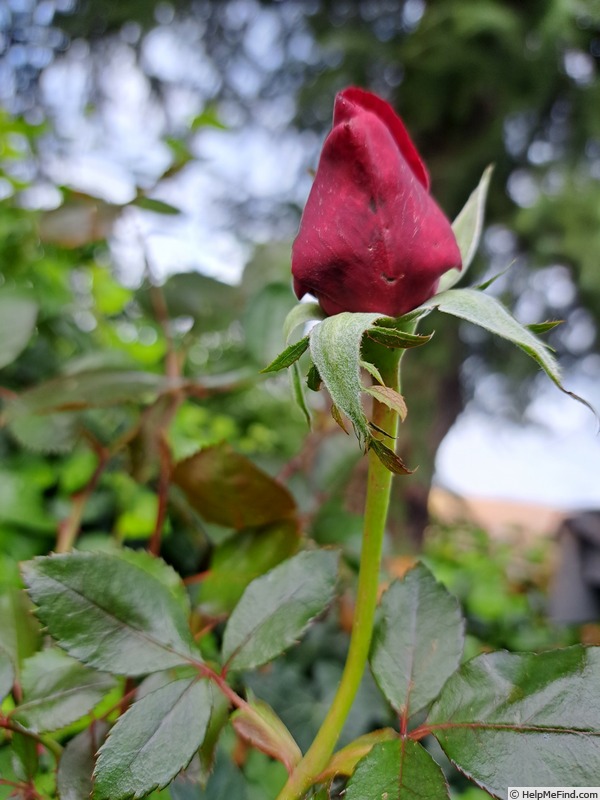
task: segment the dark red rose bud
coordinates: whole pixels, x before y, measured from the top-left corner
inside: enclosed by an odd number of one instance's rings
[[[461,255],[449,221],[429,194],[429,178],[425,167],[402,122],[389,104],[375,95],[358,88],[349,88],[336,95],[333,127],[325,142],[316,175],[292,250],[292,270],[296,295],[300,298],[306,293],[314,295],[329,316],[344,311],[378,312],[398,317],[413,309],[435,294],[440,276],[451,268],[461,268]]]

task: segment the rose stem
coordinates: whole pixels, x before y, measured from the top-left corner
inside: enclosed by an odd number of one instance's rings
[[[370,648],[377,601],[381,555],[391,490],[392,475],[371,449],[368,454],[368,476],[363,535],[355,611],[348,654],[341,680],[332,704],[311,746],[297,766],[276,800],[297,800],[302,797],[328,763],[352,705],[362,679]],[[385,385],[399,391],[399,363],[402,350],[391,350],[378,346],[373,348],[370,359],[378,367]],[[392,447],[397,433],[398,419],[397,414],[383,404],[374,401],[372,422],[379,428],[387,432],[392,439],[386,443]]]

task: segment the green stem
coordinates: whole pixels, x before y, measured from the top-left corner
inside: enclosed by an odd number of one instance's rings
[[[392,475],[371,449],[368,455],[369,461],[363,537],[355,611],[349,649],[342,677],[332,704],[311,746],[294,771],[276,800],[299,800],[316,780],[329,761],[351,708],[363,676],[370,649],[378,592],[381,555],[391,490]],[[402,351],[395,350],[391,351],[378,347],[376,364],[386,386],[399,390],[399,362]],[[396,437],[398,421],[396,413],[382,404],[374,401],[373,422],[378,428],[387,432],[393,441]]]

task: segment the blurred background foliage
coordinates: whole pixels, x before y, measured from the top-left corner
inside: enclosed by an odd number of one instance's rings
[[[384,0],[285,2],[182,0],[172,2],[89,0],[7,0],[0,8],[0,592],[6,636],[20,639],[24,658],[38,646],[18,596],[18,560],[69,547],[148,546],[165,557],[187,579],[204,625],[219,625],[249,581],[295,551],[302,536],[343,547],[349,572],[356,568],[360,544],[364,464],[354,442],[337,429],[323,396],[312,395],[313,432],[292,405],[286,376],[263,380],[258,372],[282,348],[281,323],[294,301],[289,278],[289,251],[338,89],[357,83],[389,99],[406,120],[432,175],[433,192],[451,218],[458,212],[489,162],[495,164],[484,243],[475,268],[477,281],[510,268],[491,288],[526,323],[554,317],[565,321],[547,337],[568,371],[596,381],[600,370],[597,335],[600,310],[600,4],[595,0]],[[509,548],[470,526],[431,525],[423,545],[435,452],[467,401],[478,403],[489,413],[521,417],[538,386],[528,362],[485,335],[437,317],[433,342],[406,358],[404,388],[410,415],[398,445],[405,460],[420,470],[396,485],[386,565],[390,577],[402,571],[420,546],[436,575],[458,594],[469,617],[469,656],[483,648],[536,649],[595,636],[593,631],[554,629],[545,618],[545,596],[553,565],[551,543]],[[251,460],[240,471],[250,481],[254,464],[290,488],[298,507],[294,520],[238,527],[203,517],[172,477],[174,464],[223,441]],[[341,604],[337,618],[317,627],[299,649],[256,678],[256,692],[274,706],[304,745],[339,677],[349,610]],[[249,798],[271,797],[269,761],[236,753],[237,765],[255,778]],[[350,733],[381,719],[368,684]],[[507,381],[484,381],[501,369]]]

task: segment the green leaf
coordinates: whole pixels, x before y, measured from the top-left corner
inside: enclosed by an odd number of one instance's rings
[[[255,579],[295,553],[299,545],[300,537],[297,524],[285,520],[257,530],[246,530],[231,538],[215,549],[209,567],[208,575],[201,584],[199,595],[199,602],[203,612],[213,615],[231,612],[240,599],[247,586]]]
[[[86,800],[91,796],[93,788],[92,777],[95,761],[95,755],[108,731],[108,724],[103,721],[98,720],[67,743],[60,760],[57,773],[57,786],[60,800]]]
[[[437,583],[427,568],[420,564],[408,572],[401,581],[394,581],[381,600],[380,615],[374,631],[370,657],[371,667],[376,681],[395,710],[406,719],[425,707],[436,698],[446,681],[459,666],[464,642],[464,624],[458,603],[441,584]]]
[[[12,587],[6,587],[0,593],[0,645],[3,651],[11,660],[16,680],[20,680],[20,671],[22,662],[38,650],[40,635],[40,627],[32,612],[31,602],[23,590]]]
[[[493,169],[493,164],[485,169],[478,185],[470,196],[465,205],[452,224],[452,228],[458,243],[462,258],[462,270],[453,269],[443,275],[440,281],[438,291],[445,292],[457,283],[465,274],[471,264],[480,242],[482,232],[486,200]]]
[[[415,471],[407,467],[401,458],[393,450],[388,447],[380,440],[371,437],[368,447],[373,450],[379,459],[388,470],[396,474],[405,475],[411,474]]]
[[[447,782],[441,769],[421,745],[408,739],[377,743],[364,758],[359,762],[353,775],[348,783],[344,796],[345,800],[374,800],[374,798],[386,798],[386,800],[404,800],[409,797],[418,800],[448,800],[449,794]]]
[[[277,372],[294,364],[303,354],[309,348],[309,335],[289,346],[274,359],[268,366],[261,370],[261,373]]]
[[[15,678],[15,671],[13,661],[9,654],[4,648],[0,646],[0,703],[11,692]]]
[[[324,313],[318,304],[314,303],[299,303],[289,312],[284,323],[283,330],[283,335],[286,343],[289,343],[296,328],[309,322],[315,320],[320,320],[324,318]],[[290,374],[292,393],[295,400],[309,427],[311,422],[310,417],[310,413],[306,402],[303,383],[298,365],[296,362],[292,367]]]
[[[281,348],[283,337],[282,330],[289,311],[296,303],[296,299],[289,285],[280,283],[271,283],[262,288],[259,292],[252,297],[246,307],[242,320],[245,336],[247,349],[258,365],[275,359]]]
[[[82,662],[98,668],[135,676],[166,669],[199,658],[193,651],[193,644],[185,616],[179,603],[161,581],[147,571],[146,564],[141,567],[108,553],[76,553],[37,558],[23,565],[23,575],[31,597],[38,606],[37,614],[61,647]]]
[[[321,308],[317,303],[298,303],[288,314],[284,323],[283,330],[283,335],[284,339],[288,344],[295,329],[299,326],[315,320],[321,320],[325,318],[325,314]]]
[[[19,292],[4,288],[0,293],[0,369],[14,361],[27,345],[35,329],[38,307],[30,295],[24,292]]]
[[[164,787],[187,765],[202,742],[210,719],[212,706],[212,688],[208,681],[195,678],[184,678],[170,683],[145,696],[134,704],[116,723],[99,752],[94,775],[94,800],[123,800],[143,797],[155,789]]]
[[[229,130],[228,126],[221,121],[219,117],[217,108],[209,105],[198,115],[193,118],[190,125],[192,131],[207,127],[216,128],[220,130]]]
[[[27,728],[36,732],[53,731],[70,724],[81,718],[91,710],[115,684],[114,678],[105,673],[101,673],[86,667],[57,648],[52,648],[37,653],[24,662],[22,678],[23,702],[16,708],[12,716]]]
[[[193,777],[195,784],[205,788],[215,765],[219,740],[222,733],[229,720],[229,702],[222,692],[213,692],[213,706],[210,721],[205,734],[203,742],[198,752],[197,768]],[[180,779],[188,777],[185,771],[179,775]],[[194,769],[195,765],[193,760],[187,769]],[[198,792],[196,788],[193,800],[197,800]]]
[[[250,584],[232,614],[225,630],[223,642],[223,658],[228,669],[250,669],[266,663],[280,654],[299,638],[314,617],[323,611],[333,597],[337,574],[338,554],[332,551],[320,550],[300,553],[254,581]]]
[[[369,441],[370,437],[368,422],[361,403],[361,394],[364,390],[360,376],[361,346],[363,335],[383,315],[375,313],[357,313],[343,312],[322,321],[310,331],[310,351],[315,366],[330,395],[333,402],[351,421],[361,446],[365,447]]]
[[[308,372],[306,380],[307,386],[310,390],[315,392],[319,391],[322,384],[322,380],[318,370],[315,365],[312,365]]]
[[[384,386],[372,386],[363,390],[368,394],[375,398],[379,402],[384,404],[397,413],[401,420],[404,421],[407,414],[407,407],[404,398],[394,389]]]
[[[162,560],[144,551],[125,548],[114,549],[114,555],[137,568],[145,571],[162,583],[179,605],[187,617],[191,611],[190,598],[181,578],[174,568],[167,564]]]
[[[368,329],[366,333],[369,338],[387,347],[401,349],[407,349],[421,346],[429,342],[434,334],[414,334],[383,325],[379,326],[376,325]]]
[[[368,372],[380,385],[384,385],[384,381],[379,370],[375,365],[371,363],[361,359],[360,362],[360,366]]]
[[[238,317],[242,302],[239,287],[230,285],[196,272],[189,272],[172,275],[159,290],[162,294],[167,307],[169,319],[174,319],[178,317],[191,317],[202,332],[224,330]],[[153,314],[152,290],[146,285],[135,296],[148,314]]]
[[[237,734],[244,739],[253,747],[273,758],[282,762],[290,774],[302,757],[302,753],[294,739],[282,721],[268,704],[261,700],[251,697],[246,705],[236,710],[231,718],[232,724]]]
[[[291,368],[290,377],[292,389],[292,393],[297,405],[304,417],[310,429],[310,415],[306,401],[304,391],[304,387],[298,364],[294,363]]]
[[[495,796],[507,798],[507,786],[590,786],[597,785],[600,766],[600,648],[574,647],[539,654],[498,652],[479,656],[463,665],[448,681],[430,712],[424,729],[434,734],[448,756],[461,771]]]
[[[30,737],[14,731],[11,738],[12,742],[12,762],[15,775],[21,782],[33,783],[39,768],[39,755],[36,741]]]
[[[149,402],[161,394],[177,389],[182,385],[182,381],[169,379],[164,376],[149,372],[116,370],[118,371],[97,371],[83,372],[58,378],[41,384],[23,393],[6,404],[5,415],[8,423],[32,414],[79,410],[94,407],[110,406],[125,403],[144,403]]]
[[[437,295],[424,303],[421,308],[436,308],[441,311],[473,323],[493,333],[514,343],[534,359],[561,391],[591,408],[586,401],[564,388],[562,384],[559,366],[546,345],[529,330],[512,317],[503,305],[493,297],[477,290],[469,289],[449,290]]]
[[[177,464],[173,472],[172,480],[184,491],[190,503],[206,521],[237,529],[262,526],[281,520],[295,517],[296,507],[293,497],[288,490],[256,466],[247,458],[237,453],[226,443],[204,449]]]
[[[375,745],[384,742],[398,740],[398,733],[390,727],[362,735],[340,750],[335,753],[324,770],[318,777],[319,782],[333,779],[337,775],[352,775],[355,770],[357,763],[367,755]]]
[[[80,417],[78,413],[63,413],[37,415],[29,414],[13,418],[8,426],[12,436],[23,446],[35,452],[54,454],[70,452],[75,445],[81,428]]]
[[[530,331],[536,335],[544,334],[552,330],[559,325],[563,324],[564,320],[550,320],[539,323],[533,323],[526,326]]]
[[[48,513],[44,506],[44,488],[31,481],[28,476],[17,470],[0,469],[0,521],[35,531],[49,533],[54,536],[56,532],[56,522]]]
[[[132,201],[130,204],[155,213],[172,216],[181,214],[181,210],[178,208],[164,201],[143,196],[139,196]]]

